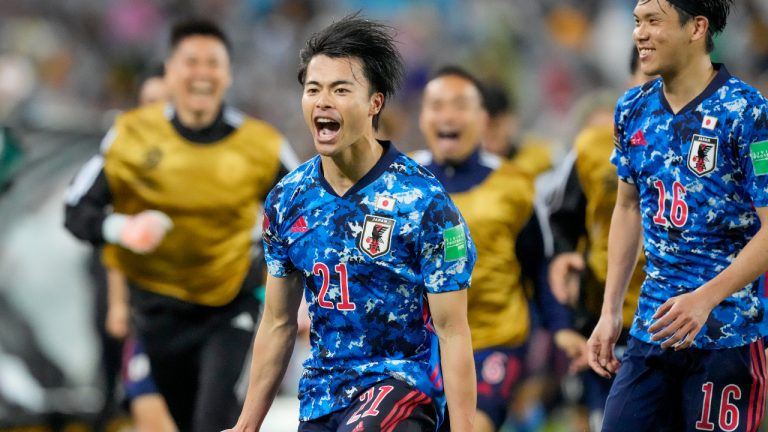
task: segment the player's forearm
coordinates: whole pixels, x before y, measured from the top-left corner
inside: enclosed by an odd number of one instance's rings
[[[129,291],[125,277],[119,270],[108,268],[107,269],[108,303],[109,307],[127,307],[129,303]]]
[[[621,205],[617,204],[613,212],[608,242],[608,264],[606,282],[602,310],[604,314],[621,315],[622,307],[626,292],[640,252],[642,243],[642,227],[640,211],[635,203]]]
[[[450,427],[452,431],[460,432],[464,431],[469,432],[473,431],[473,426],[476,407],[476,378],[474,360],[471,343],[471,337],[468,326],[446,327],[439,331],[440,337],[441,364],[443,375],[445,392],[450,416]]]
[[[709,299],[713,308],[725,299],[735,293],[767,271],[768,271],[768,227],[764,224],[757,233],[745,246],[730,265],[714,278],[700,287],[697,291],[703,292],[705,298]]]
[[[254,342],[248,391],[238,425],[248,431],[258,431],[275,397],[290,360],[296,336],[297,326],[295,319],[280,321],[270,318],[266,312],[260,325]]]

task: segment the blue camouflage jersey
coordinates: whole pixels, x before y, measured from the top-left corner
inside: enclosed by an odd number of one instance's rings
[[[283,277],[298,270],[303,276],[305,298],[309,305],[311,356],[305,362],[299,387],[301,421],[314,419],[349,406],[358,393],[387,378],[403,380],[431,397],[437,404],[440,420],[445,405],[437,337],[431,323],[426,294],[468,289],[476,253],[466,225],[446,192],[432,174],[401,153],[390,142],[381,142],[384,152],[377,164],[343,196],[338,196],[323,177],[320,157],[316,156],[283,178],[269,195],[265,203],[264,240],[268,271],[272,276]]]
[[[692,291],[712,279],[729,265],[757,231],[760,224],[755,208],[768,205],[768,171],[760,163],[762,149],[768,146],[768,122],[766,100],[753,88],[729,74],[724,65],[714,65],[718,73],[703,93],[674,115],[663,94],[662,79],[657,79],[630,90],[619,100],[615,115],[615,149],[612,159],[621,180],[637,186],[639,193],[646,259],[646,275],[631,331],[632,336],[653,344],[648,330],[655,312],[667,299]],[[743,346],[757,340],[763,311],[757,292],[757,282],[752,282],[715,307],[694,342],[696,348],[713,349]]]

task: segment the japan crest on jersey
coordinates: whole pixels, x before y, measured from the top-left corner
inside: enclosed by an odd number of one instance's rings
[[[701,135],[694,134],[688,157],[688,166],[691,171],[698,176],[702,176],[714,170],[717,157],[718,138],[709,137]]]
[[[376,258],[385,254],[390,250],[391,239],[395,224],[395,220],[393,219],[370,215],[366,215],[362,234],[358,241],[358,248],[372,258]]]

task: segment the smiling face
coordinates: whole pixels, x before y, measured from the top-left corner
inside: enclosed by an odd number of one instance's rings
[[[383,104],[384,98],[383,93],[371,92],[370,85],[363,71],[360,59],[347,57],[333,58],[323,55],[317,55],[311,59],[307,67],[303,88],[302,105],[305,120],[312,135],[316,150],[320,155],[332,157],[340,154],[356,144],[364,145],[374,139],[372,121],[373,116],[379,112]]]
[[[431,80],[425,88],[423,98],[419,124],[426,141],[436,160],[441,163],[458,163],[463,161],[479,146],[482,134],[487,124],[487,114],[482,105],[482,97],[478,88],[470,81],[458,75],[444,75]]]
[[[639,60],[640,70],[646,75],[665,75],[676,72],[684,65],[690,62],[692,37],[696,21],[692,20],[683,25],[680,24],[680,17],[676,9],[665,0],[639,0],[634,10],[635,22],[633,37],[639,53]]]
[[[215,37],[202,35],[192,35],[181,40],[166,63],[166,79],[180,119],[188,127],[197,129],[209,126],[215,119],[221,106],[226,91],[231,83],[230,61],[226,46],[221,40]]]

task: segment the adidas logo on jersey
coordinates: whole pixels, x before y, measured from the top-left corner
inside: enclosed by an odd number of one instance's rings
[[[630,142],[630,144],[634,146],[643,146],[647,145],[647,142],[642,131],[643,130],[639,130],[631,137]]]
[[[308,227],[305,220],[303,216],[300,216],[294,223],[291,227],[289,231],[293,233],[299,232],[302,233],[308,231]]]

